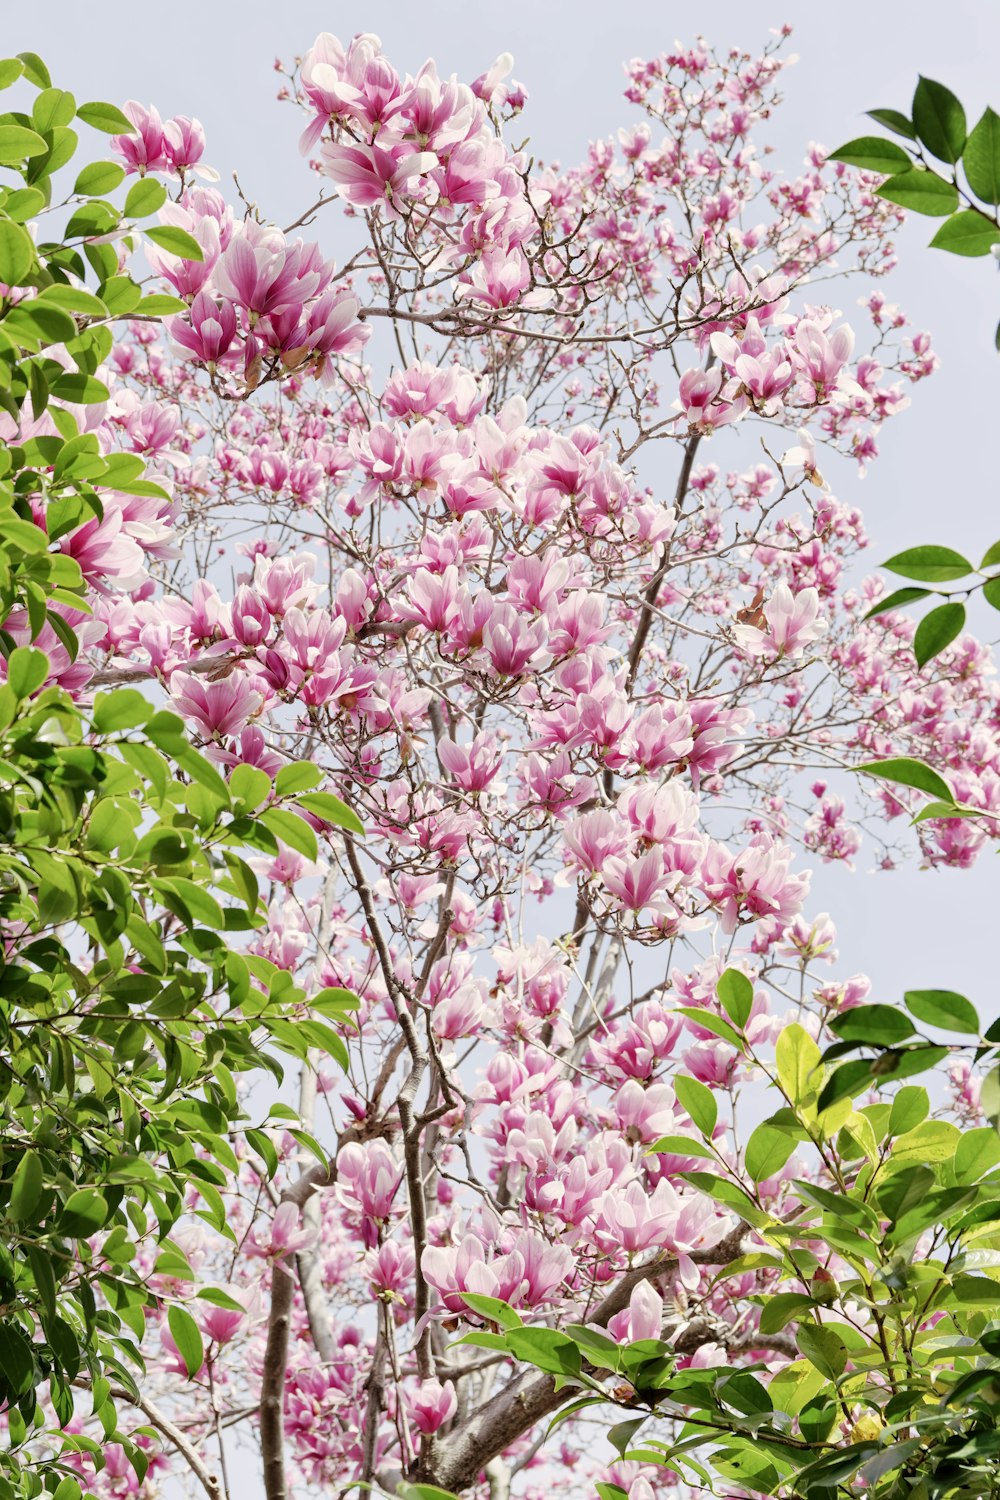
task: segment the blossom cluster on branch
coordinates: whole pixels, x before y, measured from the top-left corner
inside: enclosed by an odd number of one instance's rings
[[[898,788],[862,802],[844,769],[881,754],[934,758],[967,804],[995,811],[1000,797],[997,690],[987,649],[965,635],[920,673],[901,614],[863,620],[881,585],[857,580],[863,520],[823,479],[877,459],[879,434],[937,363],[929,343],[871,282],[891,270],[897,209],[874,195],[872,175],[829,164],[813,145],[799,174],[782,177],[756,142],[778,100],[779,42],[756,57],[697,46],[629,65],[627,97],[640,121],[592,145],[580,167],[540,166],[504,136],[526,101],[503,59],[474,83],[397,71],[374,36],[320,38],[287,78],[323,193],[286,231],[191,178],[203,150],[198,125],[129,106],[136,132],[117,142],[129,170],[180,177],[160,222],[194,237],[201,260],[150,244],[151,269],[188,307],[159,328],[135,319],[106,362],[111,401],[90,419],[104,452],[142,455],[167,495],[106,490],[102,514],[59,538],[93,590],[79,660],[46,636],[56,680],[79,696],[111,683],[149,682],[228,777],[260,772],[260,803],[288,758],[312,760],[366,828],[349,839],[315,812],[320,860],[291,843],[257,861],[269,922],[247,945],[307,987],[348,986],[362,999],[346,1084],[317,1056],[289,1110],[289,1130],[262,1135],[224,1185],[225,1222],[209,1223],[195,1194],[179,1242],[192,1274],[152,1275],[165,1309],[143,1340],[159,1403],[210,1465],[238,1423],[260,1432],[269,1497],[285,1494],[283,1473],[321,1493],[415,1478],[448,1489],[574,1493],[603,1478],[642,1500],[671,1476],[546,1429],[553,1393],[531,1385],[472,1298],[497,1298],[535,1328],[594,1324],[621,1345],[670,1333],[681,1365],[787,1364],[787,1340],[757,1331],[761,1267],[716,1274],[744,1252],[748,1227],[681,1177],[706,1153],[677,1078],[711,1091],[718,1153],[738,1172],[744,1099],[792,1021],[814,1036],[868,993],[864,976],[838,976],[832,920],[811,910],[803,853],[851,861],[867,837],[886,866],[899,855],[884,824],[908,810]],[[988,822],[929,819],[918,830],[926,862],[967,866],[990,837]],[[794,1158],[755,1185],[758,1206],[787,1217],[798,1203],[791,1179],[824,1174],[822,1163]],[[750,1054],[734,1045],[716,989],[727,968],[751,979]],[[358,247],[341,267],[295,231],[332,211],[344,207]],[[174,1341],[166,1309],[176,1298],[195,1311],[204,1343],[197,1369]],[[88,1483],[101,1496],[135,1492],[133,1472],[113,1458]],[[974,1085],[961,1076],[961,1109],[975,1114]]]

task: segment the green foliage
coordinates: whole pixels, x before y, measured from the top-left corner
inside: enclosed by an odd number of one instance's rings
[[[551,1425],[588,1409],[613,1416],[607,1439],[622,1461],[661,1466],[698,1490],[726,1497],[736,1490],[808,1500],[894,1500],[995,1497],[1000,1488],[1000,1138],[994,1128],[966,1129],[932,1117],[929,1090],[898,1079],[933,1066],[966,1043],[941,1044],[921,1032],[924,1025],[970,1037],[976,1054],[1000,1052],[1000,1021],[984,1035],[971,1002],[948,991],[914,990],[904,996],[905,1009],[877,1002],[836,1015],[825,1051],[798,1025],[784,1028],[771,1064],[744,1039],[744,1055],[770,1075],[775,1111],[752,1131],[738,1161],[719,1160],[721,1173],[684,1173],[689,1184],[752,1226],[764,1249],[725,1248],[695,1256],[718,1267],[714,1282],[720,1296],[741,1296],[746,1272],[769,1268],[754,1295],[757,1327],[740,1340],[743,1356],[696,1369],[680,1358],[710,1338],[700,1313],[666,1306],[661,1337],[620,1345],[593,1326],[570,1326],[561,1331],[515,1327],[516,1312],[492,1299],[466,1299],[499,1330],[482,1338],[565,1384],[564,1405]],[[780,1209],[757,1186],[785,1167],[795,1152],[810,1174],[791,1181],[794,1196]],[[745,1359],[767,1360],[773,1350],[785,1360],[774,1375]],[[604,1500],[620,1500],[613,1485],[603,1485]],[[694,1081],[678,1077],[678,1098]],[[851,1051],[874,1055],[842,1062]]]
[[[911,548],[890,558],[883,566],[900,576],[930,585],[961,582],[961,587],[950,591],[933,587],[906,587],[893,591],[869,609],[865,618],[871,618],[935,596],[946,602],[934,606],[919,624],[914,639],[914,651],[918,666],[923,667],[948,647],[964,628],[966,620],[965,600],[979,590],[991,608],[1000,610],[1000,572],[992,571],[1000,567],[1000,542],[988,549],[977,569],[971,561],[949,546],[925,545]],[[947,229],[946,224],[938,234],[943,235]]]
[[[149,1460],[119,1425],[110,1387],[135,1394],[146,1311],[155,1305],[138,1246],[154,1245],[153,1272],[192,1280],[193,1273],[171,1236],[188,1203],[220,1234],[232,1238],[220,1190],[236,1167],[241,1136],[271,1174],[279,1164],[263,1120],[253,1124],[238,1097],[235,1077],[256,1072],[281,1078],[281,1055],[303,1060],[315,1049],[347,1067],[342,1030],[359,1002],[337,987],[309,999],[288,973],[238,947],[265,919],[249,855],[287,845],[315,858],[314,816],[357,835],[364,831],[349,807],[321,790],[314,766],[285,766],[275,779],[244,765],[227,782],[186,737],[182,721],[128,687],[98,694],[85,710],[52,680],[55,650],[76,661],[80,643],[69,621],[90,612],[79,564],[57,549],[61,537],[102,514],[102,489],[152,497],[164,495],[135,454],[103,454],[63,404],[100,404],[109,394],[96,373],[111,349],[113,320],[137,310],[160,317],[182,306],[171,296],[147,297],[100,235],[117,234],[128,252],[130,223],[156,211],[166,198],[162,184],[148,177],[134,182],[118,209],[103,197],[123,185],[123,168],[102,159],[73,168],[70,214],[61,237],[34,241],[23,225],[59,199],[52,179],[77,153],[73,120],[109,134],[132,129],[116,105],[77,102],[53,84],[41,59],[25,53],[0,62],[0,89],[20,81],[38,91],[30,111],[0,115],[0,282],[18,295],[0,298],[0,406],[16,427],[47,412],[56,434],[0,444],[0,747],[0,1374],[5,1440],[0,1449],[0,1500],[49,1492],[65,1500],[81,1493],[59,1456],[91,1440],[58,1431],[38,1450],[50,1406],[62,1428],[74,1417],[75,1387],[89,1388],[107,1440],[121,1443],[141,1482]],[[168,1325],[190,1377],[204,1362],[201,1335],[191,1313],[179,1304],[168,1307]],[[176,253],[202,258],[184,231],[164,227],[149,237]],[[16,644],[10,618],[27,627],[32,644]]]

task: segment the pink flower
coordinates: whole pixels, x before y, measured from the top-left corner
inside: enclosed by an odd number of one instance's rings
[[[148,110],[134,100],[128,100],[123,107],[123,112],[133,125],[133,132],[127,135],[118,135],[111,138],[111,147],[126,161],[126,170],[144,175],[148,171],[160,171],[171,167],[170,147],[158,112],[151,105]]]
[[[398,207],[409,194],[412,180],[429,172],[437,163],[437,157],[431,152],[415,152],[402,145],[396,145],[388,149],[373,144],[369,146],[323,143],[321,154],[323,172],[336,183],[342,196],[357,207],[383,209],[389,218],[398,217]]]
[[[419,1432],[426,1436],[432,1435],[451,1419],[457,1409],[457,1396],[454,1385],[450,1382],[442,1383],[435,1379],[427,1379],[405,1393],[406,1408],[411,1419]]]
[[[762,629],[750,624],[738,624],[733,627],[734,636],[745,651],[754,656],[796,657],[808,646],[823,637],[827,629],[826,621],[820,615],[820,602],[817,588],[810,586],[793,595],[788,585],[781,581],[763,607],[768,629]]]
[[[300,1227],[300,1211],[293,1202],[283,1202],[278,1207],[272,1220],[264,1222],[262,1227],[256,1226],[252,1228],[245,1244],[246,1254],[277,1261],[312,1246],[316,1239],[316,1231]]]
[[[176,344],[213,370],[232,345],[236,336],[236,315],[232,304],[226,301],[217,304],[208,293],[200,291],[191,306],[190,320],[179,316],[167,320],[167,329]]]
[[[200,733],[211,739],[237,734],[260,709],[264,703],[263,695],[253,689],[250,678],[243,672],[236,671],[217,681],[183,672],[174,672],[171,682],[171,692],[177,709],[186,717],[194,722]]]

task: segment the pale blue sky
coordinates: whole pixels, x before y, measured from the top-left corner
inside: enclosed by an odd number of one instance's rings
[[[92,8],[55,0],[36,23],[28,6],[4,14],[5,52],[29,47],[45,55],[56,82],[84,97],[155,102],[162,112],[195,114],[207,127],[210,161],[227,177],[237,167],[243,187],[277,223],[296,217],[316,186],[296,148],[300,116],[275,102],[274,58],[303,52],[319,30],[378,32],[399,70],[414,70],[432,54],[443,72],[473,79],[502,51],[510,51],[531,99],[523,123],[537,155],[568,162],[578,157],[588,138],[608,134],[625,118],[620,63],[703,31],[716,45],[760,46],[770,28],[791,20],[799,63],[785,74],[786,102],[770,128],[780,166],[795,172],[810,139],[831,147],[865,130],[863,111],[872,106],[907,106],[918,71],[946,81],[976,115],[987,101],[1000,109],[1000,6],[993,0],[953,0],[947,7],[899,0],[842,0],[835,4],[718,0],[699,8],[673,3],[513,0],[494,6],[460,0],[270,3],[175,0],[168,6],[126,6],[107,27]],[[992,349],[992,331],[1000,311],[1000,280],[989,261],[963,261],[924,249],[934,223],[917,218],[901,236],[902,266],[886,290],[934,337],[944,368],[915,393],[914,407],[882,435],[883,456],[863,483],[836,475],[838,495],[863,507],[872,541],[871,566],[904,544],[948,540],[977,555],[1000,535],[995,459],[1000,358]],[[987,941],[993,916],[994,856],[986,854],[972,874],[910,870],[875,877],[818,867],[811,909],[829,908],[838,923],[843,970],[866,970],[876,980],[880,1000],[893,1001],[905,986],[951,985],[988,1004],[993,984]],[[994,615],[983,606],[973,623],[995,637]]]

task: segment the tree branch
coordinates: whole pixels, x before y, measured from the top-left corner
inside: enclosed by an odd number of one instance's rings
[[[292,1275],[279,1261],[272,1268],[271,1300],[261,1386],[260,1431],[264,1484],[266,1500],[288,1500],[285,1466],[283,1406],[294,1283]]]

